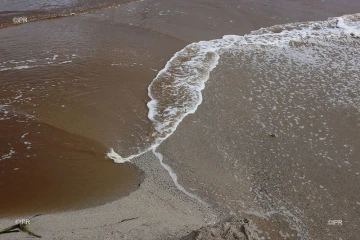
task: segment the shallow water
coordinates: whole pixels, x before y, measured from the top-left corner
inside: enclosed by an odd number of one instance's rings
[[[0,1],[0,28],[11,26],[28,22],[33,21],[55,18],[60,17],[69,16],[80,13],[84,12],[88,12],[98,10],[102,8],[113,6],[117,6],[126,3],[131,2],[131,0],[104,0],[100,1],[92,0],[57,0],[53,1],[41,0],[16,0],[12,1]]]
[[[225,206],[232,207],[241,214],[255,203],[274,204],[264,201],[269,196],[258,190],[249,192],[249,196],[260,194],[260,199],[239,199],[246,191],[245,186],[260,189],[250,185],[264,179],[275,182],[275,175],[267,173],[271,168],[267,167],[253,179],[247,175],[234,174],[231,170],[241,171],[239,165],[253,170],[264,163],[260,157],[257,164],[251,165],[256,155],[228,161],[229,137],[235,142],[234,148],[245,151],[236,152],[236,156],[244,156],[258,147],[265,155],[264,143],[250,138],[247,145],[234,141],[247,136],[266,134],[261,140],[267,141],[270,135],[277,135],[275,126],[282,117],[280,107],[266,109],[276,98],[272,95],[266,95],[273,85],[267,80],[260,86],[261,79],[280,77],[270,70],[273,63],[280,63],[278,68],[287,74],[306,75],[312,65],[316,66],[316,56],[324,54],[330,59],[339,57],[346,58],[348,49],[357,47],[357,40],[352,38],[344,28],[337,28],[335,20],[326,28],[341,36],[336,42],[332,32],[304,31],[299,34],[289,34],[288,38],[278,34],[284,29],[298,28],[298,24],[261,30],[254,34],[273,34],[270,38],[240,35],[260,28],[280,24],[310,20],[324,20],[328,17],[357,12],[357,1],[349,1],[346,5],[341,1],[225,1],[162,1],[148,0],[83,15],[49,21],[40,21],[0,30],[0,57],[1,91],[0,104],[31,115],[66,132],[99,142],[106,147],[98,151],[104,153],[112,148],[123,157],[140,152],[153,144],[154,137],[159,139],[158,143],[171,134],[182,118],[195,111],[202,97],[199,91],[204,88],[204,81],[212,76],[219,79],[226,77],[230,82],[219,82],[218,89],[228,85],[230,89],[222,90],[211,90],[210,95],[214,100],[205,113],[199,112],[205,122],[190,129],[183,138],[189,142],[172,142],[177,133],[166,141],[173,143],[171,149],[172,165],[185,165],[183,169],[174,167],[181,181],[193,189],[202,188],[206,194],[213,190],[212,196]],[[337,84],[335,79],[322,86],[319,82],[320,77],[309,80],[310,86],[292,84],[289,92],[279,84],[287,80],[277,78],[280,92],[283,96],[281,108],[286,106],[293,97],[290,93],[299,89],[312,97],[319,95],[316,104],[327,104],[332,101],[343,108],[358,101],[356,70],[353,68],[354,78],[350,82],[347,75]],[[174,57],[162,73],[156,76],[173,54],[192,42],[205,39],[219,39],[199,44],[195,43]],[[330,43],[321,38],[324,49],[336,47],[337,51],[317,51],[317,42],[313,35],[323,36],[330,33]],[[247,94],[264,97],[252,102],[247,97],[242,104],[247,107],[239,112],[233,108]],[[337,111],[331,118],[345,114],[350,116],[345,125],[354,126],[354,110]],[[309,68],[298,72],[285,71],[293,62],[300,63]],[[216,160],[217,178],[207,178],[209,171],[204,165],[213,166],[213,156]],[[301,222],[292,233],[308,237],[307,227]],[[193,116],[188,116],[179,126],[181,132],[192,124]],[[290,111],[291,120],[282,119],[296,126],[297,119],[292,112],[299,109],[295,106]],[[262,130],[256,133],[250,131],[253,122],[259,123]],[[15,157],[8,148],[4,148],[5,161],[12,161],[7,156]],[[218,121],[209,133],[204,126],[213,120]],[[225,129],[234,134],[223,138],[217,130]],[[241,78],[253,80],[245,88],[241,83]],[[151,122],[148,118],[147,103],[151,98],[158,101],[149,103]],[[219,185],[228,187],[229,191],[216,192]],[[195,133],[202,137],[195,144],[191,138]],[[281,215],[285,220],[285,225],[289,225],[291,215]],[[235,195],[230,194],[232,185],[239,188]],[[261,124],[264,119],[273,119],[265,127]],[[265,209],[255,204],[253,213]],[[277,111],[276,120],[268,117],[273,111]],[[356,66],[357,63],[346,62],[345,67]],[[234,117],[226,121],[216,115]],[[288,207],[297,213],[298,209],[295,204]],[[287,193],[283,192],[277,200],[282,201]],[[187,182],[199,178],[194,186]],[[192,161],[200,166],[193,171]],[[169,152],[164,155],[165,162],[169,160]],[[243,178],[240,186],[235,176]],[[330,67],[335,67],[332,62],[324,61]],[[277,163],[280,167],[290,168],[283,163]],[[234,101],[227,101],[220,96],[226,96]],[[335,214],[340,208],[335,207],[331,209]],[[239,207],[231,204],[240,200]],[[309,234],[317,233],[315,226]],[[247,115],[248,119],[241,119],[242,114]],[[276,210],[281,210],[282,205],[277,205]],[[237,35],[220,39],[229,34]],[[154,78],[148,95],[148,87]],[[310,171],[310,177],[318,174]],[[203,147],[206,142],[211,149]],[[261,189],[272,189],[264,185]],[[269,53],[268,59],[261,58]],[[244,93],[237,90],[244,87]],[[237,128],[245,130],[240,134]],[[306,203],[304,199],[294,199]],[[204,106],[208,100],[205,95]],[[201,135],[198,129],[206,133]],[[249,125],[242,125],[247,120]],[[251,109],[256,113],[250,115]],[[238,85],[232,85],[238,80]],[[286,131],[294,130],[290,127]]]
[[[356,238],[358,225],[359,203],[356,198],[360,193],[356,187],[360,181],[359,143],[360,77],[359,46],[360,14],[329,19],[329,21],[286,24],[258,30],[244,36],[226,36],[222,39],[193,43],[177,53],[155,80],[150,91],[154,92],[150,105],[157,130],[165,136],[174,133],[158,149],[164,159],[179,175],[180,183],[202,198],[222,208],[223,212],[253,219],[260,228],[259,234],[264,237],[293,239]],[[328,225],[328,220],[343,220],[343,226]],[[179,88],[186,96],[174,94]],[[176,98],[166,102],[167,96]],[[195,115],[184,116],[197,110]],[[201,91],[205,92],[203,101]]]
[[[0,122],[1,126],[0,145],[0,188],[1,192],[0,205],[0,217],[21,216],[32,214],[47,213],[78,209],[105,204],[128,194],[139,186],[142,180],[142,175],[137,169],[130,165],[117,165],[105,158],[106,148],[101,144],[93,140],[60,129],[23,112],[3,105],[0,110]]]
[[[18,122],[10,115],[0,121],[1,157],[3,184],[1,188],[8,193],[6,198],[2,198],[2,206],[7,215],[34,212],[61,211],[103,204],[125,195],[136,188],[141,180],[141,174],[128,165],[116,165],[105,156],[111,147],[124,156],[136,153],[149,144],[152,130],[151,122],[147,118],[147,87],[168,58],[185,44],[182,41],[151,31],[121,24],[106,20],[103,12],[58,19],[51,21],[39,21],[18,26],[1,29],[0,34],[0,104],[4,115],[9,110],[31,116],[36,120],[28,124],[25,120]],[[40,175],[48,176],[52,180],[45,189],[35,187],[41,183]],[[15,201],[17,193],[19,198],[23,191],[33,194],[30,200],[22,199]],[[60,192],[56,187],[65,176],[71,176]],[[89,189],[80,187],[86,185],[86,179],[94,179],[88,183],[96,188],[89,194]],[[42,201],[36,201],[49,187],[51,190]],[[69,162],[63,162],[55,156],[65,154]],[[33,133],[27,135],[28,140],[21,139],[27,128]],[[167,51],[158,51],[167,42],[171,42]],[[63,143],[72,145],[80,151],[69,150]],[[8,180],[17,177],[18,188],[12,188],[15,183]],[[30,178],[34,178],[35,183],[23,184]],[[31,143],[32,149],[27,149],[24,141]],[[24,174],[19,174],[14,168],[23,169]],[[73,199],[59,196],[74,195]],[[45,166],[35,170],[33,166]],[[93,150],[88,154],[88,148]],[[51,169],[45,173],[45,168]],[[25,156],[24,160],[19,162]]]
[[[243,68],[252,71],[254,80],[270,73],[269,67],[259,68],[255,64],[264,63],[264,59],[253,59],[253,55],[264,55],[273,47],[278,48],[277,52],[268,53],[266,60],[274,64],[294,65],[294,71],[302,67],[300,63],[310,63],[315,67],[323,66],[330,67],[323,72],[329,72],[330,76],[322,76],[325,80],[331,76],[335,79],[333,83],[327,82],[330,86],[323,86],[325,93],[331,101],[346,104],[352,104],[355,109],[359,107],[359,87],[357,57],[349,54],[355,54],[358,46],[357,40],[360,36],[360,15],[350,15],[321,22],[297,23],[261,29],[245,36],[229,35],[217,40],[203,41],[189,45],[174,55],[160,72],[149,87],[149,96],[152,100],[148,103],[149,113],[149,119],[154,123],[158,141],[162,141],[172,134],[180,122],[190,113],[194,113],[202,101],[201,91],[205,88],[205,83],[209,78],[211,71],[217,67],[222,54],[243,55],[243,49],[251,53],[244,59],[234,60],[234,63],[250,61],[255,66]],[[294,60],[287,60],[283,62],[282,56],[288,48],[306,48],[300,53],[295,51],[291,53]],[[334,63],[334,59],[345,53],[349,53],[346,58],[349,63]],[[307,68],[302,71],[292,75],[293,79],[300,78],[308,73],[309,69]],[[328,54],[321,60],[317,55],[313,58],[307,55],[320,51],[323,55]],[[308,87],[314,90],[315,86],[323,84],[321,77]],[[300,86],[305,86],[310,83],[296,83]],[[258,49],[265,49],[258,54]],[[345,72],[333,72],[335,71],[346,70]],[[286,93],[286,84],[283,91]],[[322,41],[327,42],[321,46]],[[291,62],[296,60],[300,62]]]

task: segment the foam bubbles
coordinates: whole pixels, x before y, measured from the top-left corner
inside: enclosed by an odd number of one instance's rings
[[[339,19],[338,17],[337,27],[343,30],[344,34],[349,35],[355,37],[360,37],[360,22],[352,21],[350,21],[346,18],[344,18],[340,17]]]
[[[310,40],[345,37],[348,35],[353,36],[360,36],[360,14],[353,14],[331,19],[321,22],[295,23],[270,27],[256,31],[244,36],[230,35],[225,36],[221,39],[192,43],[174,55],[168,62],[163,70],[161,70],[148,88],[149,96],[151,100],[147,105],[149,109],[148,117],[154,124],[155,129],[158,133],[156,143],[159,144],[163,141],[175,131],[179,123],[190,113],[194,113],[202,101],[201,91],[205,88],[205,83],[209,78],[210,73],[217,65],[222,53],[226,52],[230,49],[240,49],[255,45],[260,46],[295,46],[308,45],[307,40],[312,39]],[[308,59],[304,57],[304,62]]]
[[[238,49],[245,49],[250,46],[267,46],[290,47],[305,46],[318,39],[333,39],[351,37],[360,37],[360,14],[354,14],[335,18],[331,18],[327,21],[310,22],[302,23],[292,23],[283,25],[279,25],[254,31],[247,35],[242,36],[234,35],[227,35],[222,38],[209,41],[203,41],[190,44],[175,54],[167,63],[164,69],[159,72],[148,88],[148,94],[151,100],[147,105],[149,110],[148,115],[149,120],[153,122],[156,133],[156,139],[151,147],[138,154],[123,158],[115,153],[113,149],[108,153],[108,157],[112,159],[116,162],[121,162],[128,161],[135,157],[155,148],[175,131],[180,122],[189,114],[194,113],[202,101],[202,96],[201,91],[205,88],[205,84],[209,77],[211,72],[221,60],[221,55],[231,50]],[[309,59],[305,57],[298,60],[308,61]]]
[[[154,154],[159,160],[163,168],[167,170],[169,174],[177,188],[191,198],[195,199],[196,200],[205,205],[207,204],[196,195],[189,192],[178,182],[178,179],[176,174],[169,165],[163,162],[163,156],[159,151],[158,153],[154,147],[152,150]]]
[[[130,160],[126,159],[123,158],[112,149],[109,149],[111,150],[107,153],[107,157],[111,159],[116,163],[124,163]]]
[[[15,155],[15,151],[12,149],[11,149],[8,154],[5,154],[0,157],[0,160],[9,159],[11,158],[14,153]]]

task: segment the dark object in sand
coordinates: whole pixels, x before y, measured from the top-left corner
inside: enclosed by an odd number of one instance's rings
[[[2,234],[16,232],[22,231],[27,233],[32,236],[39,238],[41,238],[41,236],[36,234],[29,230],[26,226],[28,224],[22,223],[18,224],[17,224],[5,229],[1,231],[0,230],[0,234]]]
[[[29,230],[26,226],[27,225],[28,225],[31,223],[30,220],[28,220],[24,223],[16,224],[12,226],[0,231],[0,234],[3,234],[17,232],[21,231],[25,232],[34,237],[38,238],[42,238],[42,236],[36,234]],[[137,219],[139,218],[137,217],[134,218],[124,219],[117,223],[120,223]],[[38,216],[42,215],[43,214],[40,214],[33,216],[31,219]]]
[[[29,225],[31,223],[31,219],[35,218],[36,217],[40,216],[43,214],[38,214],[36,215],[35,215],[29,219],[21,223],[17,224],[14,225],[5,229],[0,231],[0,234],[4,234],[9,233],[22,231],[27,233],[32,236],[39,238],[41,238],[41,236],[34,233],[27,228],[26,225]]]
[[[212,226],[207,226],[200,229],[192,232],[188,235],[179,240],[254,240],[259,239],[257,235],[251,227],[251,221],[247,219],[241,220],[232,219],[228,219],[228,220],[220,222]]]

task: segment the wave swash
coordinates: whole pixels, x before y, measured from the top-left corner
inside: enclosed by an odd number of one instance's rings
[[[178,182],[177,176],[168,164],[163,163],[163,157],[161,153],[156,152],[156,148],[174,132],[182,120],[189,114],[194,113],[202,101],[202,91],[205,87],[205,83],[209,78],[211,72],[218,64],[223,53],[240,54],[242,50],[247,50],[251,52],[259,47],[275,47],[282,50],[301,47],[306,48],[310,48],[318,43],[323,42],[338,44],[343,44],[343,40],[348,40],[360,37],[360,14],[354,14],[335,18],[331,18],[327,21],[285,24],[261,29],[244,36],[227,35],[220,39],[199,42],[190,44],[180,51],[175,54],[167,63],[164,69],[160,71],[148,88],[148,94],[151,100],[147,105],[149,110],[148,117],[153,123],[155,130],[155,139],[152,145],[147,149],[135,155],[124,158],[111,149],[107,156],[117,163],[124,163],[151,150],[158,157],[161,164],[169,173],[176,186],[188,196],[205,204],[199,197],[187,191]],[[360,109],[360,98],[359,103],[356,107]]]
[[[229,51],[245,48],[252,46],[272,46],[290,48],[294,45],[302,45],[307,46],[308,41],[316,41],[325,40],[329,41],[341,38],[360,38],[360,14],[354,14],[340,17],[331,18],[327,21],[296,23],[282,25],[278,25],[254,31],[247,35],[242,36],[232,35],[227,35],[220,39],[208,41],[202,41],[190,44],[180,51],[175,54],[167,63],[164,69],[161,70],[148,88],[148,94],[151,100],[147,105],[149,110],[148,117],[153,123],[156,131],[156,138],[152,146],[138,154],[123,158],[111,149],[107,156],[117,163],[123,163],[154,149],[158,146],[174,132],[181,121],[189,114],[194,113],[202,101],[202,96],[201,92],[205,86],[205,82],[209,79],[210,73],[217,65],[222,54]]]

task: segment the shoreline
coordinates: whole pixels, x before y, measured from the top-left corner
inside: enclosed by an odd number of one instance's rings
[[[87,14],[111,8],[116,8],[139,0],[123,0],[122,2],[116,3],[109,3],[104,5],[96,6],[92,6],[83,10],[81,6],[74,6],[72,10],[64,7],[54,10],[43,10],[43,12],[37,10],[33,12],[33,15],[31,10],[24,11],[25,15],[23,13],[19,14],[12,14],[11,16],[1,19],[0,24],[0,29],[11,27],[14,27],[28,23],[39,21],[50,20],[74,16],[82,14]],[[13,21],[17,18],[18,22]],[[30,14],[29,16],[26,14]]]
[[[117,239],[122,238],[137,239],[168,239],[184,237],[192,231],[209,224],[213,224],[218,220],[215,216],[223,218],[233,214],[231,208],[225,204],[211,208],[205,206],[187,196],[176,187],[168,173],[161,165],[158,159],[150,151],[134,159],[133,164],[145,173],[145,177],[139,188],[128,196],[104,205],[81,210],[44,215],[37,218],[28,228],[38,234],[53,239]],[[244,210],[243,203],[236,198],[249,198],[255,193],[248,190],[256,182],[239,178],[244,185],[234,185],[235,193],[227,191],[231,182],[228,177],[232,177],[227,173],[223,175],[219,182],[213,180],[214,175],[207,176],[205,172],[215,170],[215,173],[224,167],[226,163],[221,151],[210,153],[222,144],[220,142],[210,150],[210,137],[216,132],[217,120],[220,126],[227,126],[221,119],[211,119],[209,128],[213,127],[214,129],[205,134],[199,123],[206,120],[216,102],[211,93],[211,89],[208,85],[205,89],[204,102],[196,113],[189,116],[184,120],[172,137],[157,149],[165,156],[165,164],[169,163],[180,179],[180,183],[191,192],[197,193],[203,191],[206,197],[205,201],[211,198],[215,201],[221,201],[230,195],[234,196],[229,205],[239,203],[240,207],[234,206],[236,210]],[[213,39],[217,33],[209,31],[207,35],[203,33],[191,36],[191,32],[184,31],[179,34],[172,29],[168,30],[171,36],[177,36],[190,42],[194,39],[203,38]],[[239,177],[247,176],[245,171],[254,167],[249,159],[240,162],[241,169]],[[267,198],[266,191],[271,188],[267,186],[260,186],[263,181],[255,178],[256,172],[249,177],[257,180],[261,189],[254,194],[260,193],[262,200]],[[14,224],[14,218],[0,219],[0,230]],[[24,238],[26,234],[21,232],[4,235],[12,239]],[[246,217],[246,214],[256,216],[257,212],[247,206],[248,211],[240,213],[240,217]],[[269,138],[269,133],[263,130],[261,139],[274,141],[278,138]],[[237,147],[231,154],[235,158],[244,154]],[[266,211],[263,215],[259,214],[260,222],[266,225],[266,221],[260,219],[266,217]],[[224,142],[232,132],[225,129]],[[203,138],[190,138],[195,134],[204,134]],[[115,17],[121,10],[107,10],[103,12],[114,12]],[[154,27],[160,29],[162,22],[153,21],[158,25]],[[231,88],[223,92],[236,94]],[[219,194],[214,196],[215,188],[220,188]],[[105,16],[102,20],[112,20],[111,16]],[[199,140],[199,149],[192,148]],[[233,106],[232,100],[228,98],[228,106]],[[197,180],[202,173],[204,182]],[[204,168],[204,161],[212,162]],[[214,86],[219,83],[215,80],[210,82]],[[122,222],[122,220],[136,218],[130,221]],[[90,20],[89,15],[81,20]],[[227,75],[219,72],[218,77]],[[268,180],[271,184],[277,178]],[[205,105],[212,100],[213,104]],[[233,136],[236,141],[239,136]],[[264,153],[263,158],[270,153]],[[249,147],[251,151],[256,147]],[[229,118],[229,127],[232,123]],[[265,143],[270,146],[274,143]],[[245,26],[241,31],[250,26]],[[223,146],[225,150],[227,150],[227,146]],[[280,210],[283,206],[277,206]],[[264,173],[269,170],[265,168]],[[259,223],[260,228],[264,227]],[[186,144],[190,145],[187,149]]]
[[[139,189],[131,193],[127,196],[101,206],[80,210],[52,214],[48,214],[36,217],[33,222],[28,226],[30,230],[46,239],[118,239],[122,238],[129,239],[177,239],[186,235],[192,231],[211,223],[215,223],[214,212],[208,207],[203,205],[195,200],[190,198],[174,186],[173,182],[167,171],[162,167],[158,159],[150,152],[149,152],[137,158],[133,165],[145,172],[145,178]],[[8,218],[0,220],[0,230],[15,224],[16,219],[28,218],[32,216],[24,216],[20,218]],[[20,232],[18,233],[10,233],[5,235],[9,240],[23,238],[27,237],[26,233]],[[121,222],[122,220],[136,218],[130,221]]]
[[[139,184],[143,181],[143,173],[131,164],[117,165],[105,157],[106,147],[97,141],[65,130],[48,123],[27,115],[15,109],[5,107],[0,110],[1,134],[0,143],[3,147],[0,151],[0,191],[2,195],[0,199],[0,218],[22,214],[35,214],[41,212],[58,212],[76,209],[81,209],[93,206],[101,205],[127,195],[137,189]]]

